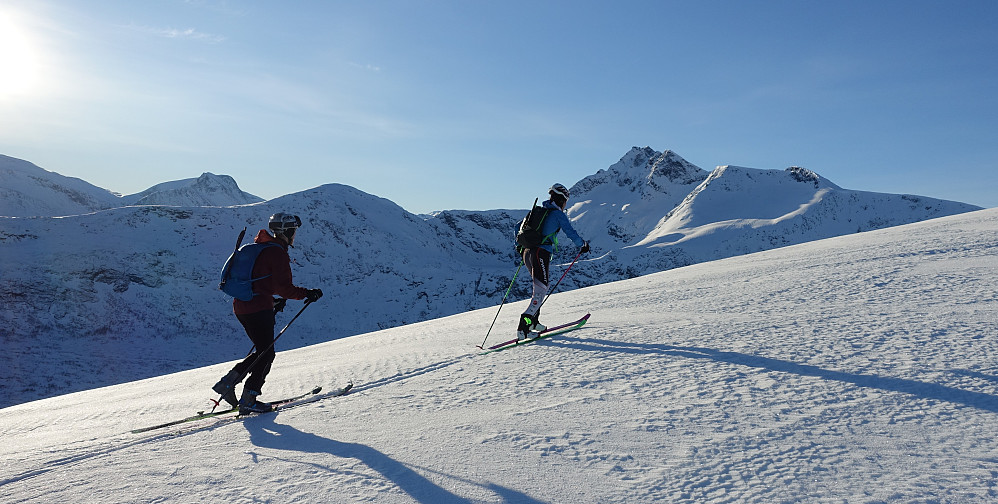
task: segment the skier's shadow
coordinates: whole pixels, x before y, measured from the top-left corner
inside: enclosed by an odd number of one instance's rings
[[[808,376],[854,384],[859,386],[903,393],[918,397],[963,405],[991,412],[998,413],[998,397],[984,393],[964,390],[940,384],[873,374],[858,374],[826,369],[811,365],[801,364],[786,360],[701,347],[686,347],[658,344],[644,344],[595,339],[584,339],[567,337],[547,344],[591,351],[610,351],[634,354],[660,354],[678,357],[710,360],[804,376]]]
[[[404,464],[367,445],[337,441],[301,431],[291,426],[274,422],[278,414],[267,414],[242,422],[250,435],[251,442],[257,447],[308,453],[330,454],[336,457],[356,459],[380,474],[387,480],[392,482],[416,501],[429,504],[434,503],[471,503],[472,501],[454,494],[437,485]],[[507,500],[510,496],[527,497],[495,485],[485,485]],[[532,500],[516,500],[520,502],[540,502]]]
[[[244,422],[245,427],[250,434],[250,441],[257,447],[300,452],[329,454],[337,457],[357,459],[389,480],[419,502],[432,503],[436,502],[457,503],[471,502],[436,485],[421,475],[383,453],[367,445],[343,442],[325,438],[298,430],[291,426],[274,422],[277,414],[267,414]]]

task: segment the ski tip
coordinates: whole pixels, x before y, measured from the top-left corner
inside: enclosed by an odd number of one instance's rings
[[[311,393],[314,394],[318,394],[322,389],[322,387],[320,386],[316,386],[316,387],[312,389]]]

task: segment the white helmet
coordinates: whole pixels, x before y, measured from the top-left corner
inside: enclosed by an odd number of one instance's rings
[[[569,198],[569,190],[563,185],[559,183],[555,183],[549,190],[549,194],[553,196],[559,196],[563,198],[567,201]]]

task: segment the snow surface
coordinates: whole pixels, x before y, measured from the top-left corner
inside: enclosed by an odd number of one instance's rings
[[[78,178],[68,177],[41,168],[27,161],[0,154],[0,215],[6,216],[67,215],[75,215],[113,206],[119,197],[108,190],[99,188]]]
[[[426,503],[649,502],[766,503],[799,502],[994,502],[998,497],[998,280],[998,210],[990,209],[705,263],[554,295],[543,310],[545,322],[558,323],[592,311],[592,319],[583,329],[503,352],[478,356],[477,349],[497,311],[493,307],[279,353],[264,392],[270,399],[297,393],[318,383],[329,388],[353,379],[355,390],[347,396],[242,421],[134,435],[130,429],[184,416],[208,406],[209,388],[229,367],[229,363],[17,405],[0,411],[0,502],[351,502]],[[511,335],[523,302],[504,307],[489,342]]]

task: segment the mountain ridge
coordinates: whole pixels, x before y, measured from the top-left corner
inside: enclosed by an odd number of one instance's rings
[[[264,199],[240,190],[235,180],[230,176],[205,173],[198,177],[160,183],[138,193],[123,196],[80,179],[66,176],[44,169],[28,161],[0,154],[0,216],[15,217],[57,217],[87,213],[130,205],[213,206],[226,206],[257,203]]]

